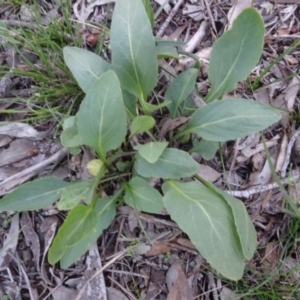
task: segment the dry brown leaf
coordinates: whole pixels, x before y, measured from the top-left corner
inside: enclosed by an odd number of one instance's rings
[[[160,139],[161,138],[168,132],[175,129],[180,126],[186,123],[187,123],[190,118],[186,117],[178,117],[180,118],[170,119],[168,118],[163,124],[161,130],[159,134]]]
[[[128,300],[128,299],[122,292],[115,288],[111,287],[107,288],[107,300]]]
[[[267,264],[269,271],[273,272],[278,264],[280,256],[279,249],[279,245],[280,244],[271,242],[272,243],[268,243],[265,249],[264,260]]]
[[[53,285],[53,284],[48,277],[48,272],[46,271],[45,262],[46,256],[55,235],[57,226],[58,224],[58,218],[55,216],[50,216],[52,217],[45,218],[42,223],[40,229],[41,231],[44,235],[44,250],[41,265],[41,276],[45,282],[49,285]]]
[[[268,162],[266,159],[263,169],[259,172],[254,172],[250,174],[249,182],[248,182],[247,186],[250,187],[254,186],[255,185],[262,185],[266,184],[271,180],[272,176],[272,173]],[[274,163],[275,160],[271,158],[272,162]]]
[[[15,253],[18,241],[19,233],[19,214],[15,214],[12,219],[11,221],[10,228],[4,240],[1,251],[0,252],[0,268],[4,268],[9,266],[11,260]]]
[[[176,240],[177,244],[178,244],[191,249],[196,250],[198,249],[193,245],[191,241],[185,238],[179,238]]]
[[[176,28],[174,32],[169,36],[168,35],[167,40],[174,41],[174,40],[177,41],[180,36],[186,28],[188,25],[188,23],[185,24],[180,26]]]
[[[277,35],[281,36],[282,35],[288,35],[289,33],[289,32],[288,28],[281,28],[276,30]]]
[[[264,152],[260,152],[255,154],[254,154],[251,160],[252,162],[252,166],[254,170],[258,171],[262,170],[263,166],[264,166],[265,160],[266,157]]]
[[[167,273],[166,277],[166,281],[169,291],[169,293],[167,297],[167,300],[192,300],[193,296],[192,291],[188,283],[188,281],[179,263],[175,262],[170,268]]]
[[[165,244],[161,243],[156,243],[154,244],[153,244],[150,250],[145,253],[146,258],[147,257],[151,256],[155,256],[163,254],[165,254],[171,251],[172,249],[171,247]]]
[[[214,169],[207,165],[201,164],[199,164],[200,166],[199,170],[197,174],[201,177],[208,181],[213,182],[214,182],[219,179],[222,175],[222,174],[214,170]]]
[[[201,67],[201,73],[204,75],[208,74],[207,73],[209,60],[212,49],[212,47],[208,47],[200,50],[199,51],[193,55],[198,56]],[[195,62],[194,58],[186,57],[182,57],[184,58],[180,58],[179,62],[176,66],[175,68],[176,72],[177,72],[183,71],[191,67],[195,64]]]
[[[32,251],[38,272],[40,271],[40,242],[38,236],[34,230],[32,225],[32,221],[28,213],[29,212],[23,212],[20,220],[20,224],[23,230],[23,232],[25,239],[26,244],[31,250]]]
[[[148,287],[146,296],[145,300],[151,300],[156,299],[157,296],[162,294],[162,283],[158,282],[153,282],[151,281]]]

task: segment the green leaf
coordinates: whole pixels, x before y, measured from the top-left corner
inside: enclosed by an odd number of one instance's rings
[[[61,137],[61,142],[63,146],[68,147],[75,147],[79,146],[83,144],[78,133],[77,121],[76,116],[71,116],[64,121],[63,126],[63,131]]]
[[[231,209],[222,197],[211,191],[204,185],[193,182],[183,183],[172,181],[165,182],[162,187],[164,193],[163,202],[171,217],[178,225],[189,237],[192,242],[207,261],[218,271],[224,276],[232,280],[237,280],[241,278],[243,274],[244,264],[244,257],[235,224]]]
[[[185,71],[175,78],[168,88],[165,95],[165,101],[169,101],[171,102],[168,106],[168,108],[170,112],[171,118],[176,118],[178,111],[179,105],[190,95],[194,88],[198,72],[198,70],[194,68],[192,68]]]
[[[110,198],[108,199],[99,199],[96,204],[94,209],[98,220],[95,226],[88,233],[85,237],[72,246],[67,247],[66,251],[62,255],[60,260],[60,264],[61,268],[67,268],[76,261],[91,247],[93,243],[95,243],[102,233],[104,229],[108,227],[113,220],[116,214],[116,203],[115,199]]]
[[[155,163],[161,155],[168,145],[168,142],[152,142],[142,145],[140,144],[135,146],[134,149],[138,151],[139,155],[150,163]]]
[[[188,152],[191,153],[196,152],[202,155],[203,158],[208,161],[209,160],[213,159],[216,154],[216,153],[219,148],[219,142],[212,141],[208,141],[204,139],[201,139],[200,143],[197,139],[193,141],[193,148]]]
[[[130,165],[131,167],[131,162],[129,161],[121,162],[123,161],[118,161],[116,164],[116,166],[118,170],[118,171],[123,172],[128,169],[129,169]]]
[[[152,28],[154,27],[154,14],[151,4],[150,0],[142,0],[142,1],[144,5],[145,10],[147,14]]]
[[[179,46],[181,47],[185,45],[185,43],[184,42],[176,41],[170,41],[162,39],[157,38],[155,39],[156,43],[157,54],[158,58],[177,58],[178,60],[179,56],[177,51],[175,48],[175,46]]]
[[[26,183],[14,190],[5,196],[0,200],[0,211],[32,211],[47,207],[52,204],[59,199],[65,187],[71,184],[69,183],[54,177],[47,177],[49,178],[38,179],[31,182]]]
[[[231,207],[235,223],[245,258],[249,260],[253,257],[255,251],[257,246],[257,236],[256,231],[244,205],[241,201],[215,187],[212,183],[202,179],[203,183],[212,191],[216,193],[225,200],[230,207]]]
[[[167,106],[170,102],[168,101],[169,102],[164,102],[157,105],[150,104],[148,103],[144,103],[145,108],[149,111],[147,112],[153,112],[157,110],[159,110]]]
[[[177,149],[171,148],[167,148],[155,163],[150,163],[146,160],[139,154],[136,154],[136,158],[134,164],[134,168],[138,174],[144,177],[153,177],[167,179],[177,179],[182,178],[189,177],[193,175],[198,171],[199,167],[198,163],[187,153],[183,151]]]
[[[69,210],[75,207],[81,200],[85,200],[85,199],[89,193],[91,188],[93,185],[93,180],[88,180],[84,181],[76,182],[68,186],[63,190],[60,200],[57,205],[58,209],[61,210]]]
[[[211,89],[205,100],[209,102],[218,98],[231,90],[235,89],[236,83],[243,80],[247,77],[258,62],[263,50],[264,38],[264,23],[259,13],[254,8],[247,8],[237,17],[233,23],[232,29],[223,34],[214,44],[210,58],[210,61],[208,74],[211,85]]]
[[[134,95],[139,98],[142,96],[146,97],[150,91],[154,88],[157,82],[158,70],[155,41],[152,32],[152,28],[143,4],[141,0],[125,0],[116,2],[111,27],[111,43],[112,61],[113,67],[117,74],[123,88]]]
[[[58,231],[50,248],[48,255],[48,259],[50,264],[54,264],[59,261],[67,250],[67,248],[77,244],[80,240],[87,236],[93,229],[97,223],[97,215],[95,210],[92,204],[88,206],[82,205],[77,206],[70,211],[64,222]]]
[[[136,97],[132,94],[131,94],[123,89],[122,91],[124,104],[128,117],[128,118],[132,120],[136,115],[137,117],[136,106]]]
[[[179,135],[183,135],[187,133],[194,133],[210,141],[224,141],[233,140],[265,129],[269,126],[275,123],[281,119],[281,114],[277,111],[269,106],[251,100],[241,99],[226,99],[221,101],[216,101],[201,108],[194,112],[186,127]]]
[[[129,181],[124,198],[126,203],[133,208],[139,211],[143,211],[151,213],[156,213],[160,212],[163,208],[162,195],[145,180],[139,177],[134,177]]]
[[[218,193],[224,197],[224,198],[230,206],[232,210],[234,216],[234,220],[236,225],[245,258],[249,260],[253,257],[255,251],[257,246],[257,236],[256,231],[244,205],[241,201],[236,199],[230,195],[219,190]]]
[[[93,85],[96,80],[107,71],[111,69],[111,65],[99,56],[91,52],[80,48],[67,46],[68,47],[64,47],[63,52],[65,62],[70,70],[77,81],[80,87],[86,94],[89,90]]]
[[[100,159],[94,159],[90,161],[89,161],[87,165],[86,166],[87,169],[89,173],[93,176],[97,176],[99,173],[101,169],[101,168],[105,168],[106,170],[106,168],[103,163]]]
[[[101,76],[89,91],[81,104],[77,117],[77,122],[79,134],[83,144],[90,146],[97,151],[101,158],[105,157],[105,154],[110,150],[116,149],[123,141],[126,135],[127,123],[127,118],[122,97],[122,93],[120,87],[118,79],[113,71],[109,71],[102,76]]]
[[[138,116],[134,118],[131,125],[131,133],[130,137],[134,136],[134,135],[142,133],[151,129],[155,125],[155,121],[153,117],[149,116]]]

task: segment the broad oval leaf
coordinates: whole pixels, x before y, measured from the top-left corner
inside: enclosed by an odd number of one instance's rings
[[[86,180],[84,181],[76,182],[64,188],[60,199],[57,205],[58,209],[61,210],[69,210],[75,207],[81,200],[85,200],[85,199],[89,193],[93,185],[93,180]]]
[[[128,182],[128,186],[124,197],[126,204],[139,211],[143,211],[151,213],[156,213],[160,212],[163,208],[162,195],[145,180],[139,177],[134,177]]]
[[[76,147],[82,145],[82,142],[78,133],[77,121],[76,116],[71,116],[64,121],[63,126],[63,131],[61,137],[61,142],[63,146],[68,147]]]
[[[90,231],[92,231],[97,222],[97,215],[93,205],[86,206],[84,205],[79,205],[72,209],[63,223],[54,239],[49,251],[48,256],[49,263],[54,264],[59,261],[68,248],[78,243],[82,239],[89,234]]]
[[[88,234],[75,244],[71,246],[67,247],[66,251],[63,254],[60,259],[60,264],[61,268],[67,268],[76,261],[90,248],[93,243],[95,243],[102,233],[104,229],[106,229],[114,219],[116,212],[116,203],[115,199],[108,198],[110,199],[99,199],[96,204],[94,209],[98,220],[95,226],[88,233]]]
[[[143,4],[141,0],[123,0],[116,2],[111,25],[111,43],[112,61],[113,67],[118,76],[123,88],[139,98],[142,96],[146,97],[150,91],[154,88],[157,82],[158,70],[155,41],[152,32],[152,28]]]
[[[257,235],[255,229],[244,205],[242,202],[227,194],[221,191],[218,191],[224,198],[227,202],[231,208],[233,213],[235,222],[241,243],[243,251],[245,258],[249,260],[252,258],[257,247]]]
[[[64,181],[54,177],[47,177],[49,178],[38,179],[31,182],[26,183],[16,189],[5,196],[0,200],[0,211],[10,211],[10,210],[19,212],[24,211],[32,211],[44,208],[52,204],[59,199],[64,189],[70,185],[70,183]]]
[[[145,159],[150,163],[155,163],[161,155],[168,145],[168,142],[149,142],[151,143],[143,144],[139,144],[134,147],[134,149],[138,151],[139,155]]]
[[[265,129],[269,126],[275,123],[281,119],[281,114],[276,110],[268,106],[255,101],[243,99],[224,99],[226,100],[212,102],[194,112],[185,129],[179,135],[183,135],[187,133],[194,133],[209,141],[224,141],[233,140]]]
[[[169,181],[163,184],[163,191],[164,193],[163,202],[171,217],[178,225],[189,237],[192,242],[207,261],[218,271],[224,276],[232,280],[237,280],[241,278],[243,274],[244,264],[244,257],[231,209],[222,197],[211,191],[206,187],[195,182],[182,183],[173,181]]]
[[[205,100],[209,102],[216,99],[235,88],[237,82],[244,80],[250,73],[257,64],[262,53],[264,40],[264,23],[259,13],[254,8],[247,8],[236,18],[233,24],[232,29],[223,34],[214,44],[210,58],[210,61],[208,74],[211,85],[211,89]]]
[[[197,162],[187,153],[183,151],[177,149],[171,148],[167,148],[155,163],[150,163],[137,153],[136,157],[134,167],[137,173],[143,177],[153,177],[167,179],[177,179],[182,178],[189,177],[197,173],[199,166]]]
[[[155,125],[155,121],[153,117],[149,116],[136,116],[133,120],[131,126],[131,137],[137,134],[139,134],[149,130]]]
[[[179,105],[190,95],[194,88],[198,72],[198,69],[192,68],[190,68],[182,73],[174,79],[168,88],[165,95],[165,101],[167,101],[172,102],[167,106],[170,112],[171,118],[176,118],[178,111]]]
[[[86,93],[93,85],[96,80],[107,71],[111,69],[111,65],[100,57],[94,53],[80,48],[67,46],[68,47],[64,47],[63,52],[65,62],[70,70],[77,81],[81,89]]]
[[[216,193],[222,197],[223,197],[227,204],[231,207],[238,234],[245,258],[249,260],[253,257],[255,251],[257,246],[257,236],[256,231],[244,205],[241,201],[228,194],[217,188],[210,182],[203,180],[205,184],[211,191]]]
[[[122,97],[122,94],[118,79],[113,71],[109,71],[102,76],[101,76],[86,95],[86,96],[81,104],[77,117],[77,121],[78,131],[83,144],[90,146],[97,151],[101,158],[105,157],[105,154],[110,150],[116,149],[123,141],[126,134],[127,124],[126,120],[127,118]]]
[[[196,138],[193,142],[193,148],[188,152],[191,153],[196,152],[200,154],[205,160],[209,160],[213,159],[216,154],[216,153],[219,148],[219,142],[212,141],[208,141],[204,139],[201,139],[200,143]]]

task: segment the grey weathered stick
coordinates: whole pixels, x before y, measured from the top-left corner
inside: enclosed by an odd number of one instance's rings
[[[261,186],[256,186],[251,188],[247,190],[237,191],[232,191],[226,190],[224,191],[231,195],[237,197],[246,198],[250,198],[252,195],[263,192],[268,191],[273,189],[278,188],[278,184],[276,182]],[[284,185],[290,184],[288,183],[299,180],[300,176],[300,173],[296,173],[285,179],[280,182]]]
[[[286,155],[284,163],[282,169],[281,174],[281,178],[285,178],[286,176],[286,172],[287,168],[290,163],[290,159],[292,148],[296,140],[296,139],[300,133],[300,130],[297,130],[293,135],[290,140],[287,147]]]
[[[33,166],[28,168],[23,171],[9,177],[0,183],[0,190],[4,188],[6,184],[7,184],[13,180],[16,180],[29,175],[28,179],[34,176],[48,165],[49,165],[56,162],[60,160],[68,153],[68,149],[67,148],[63,148],[47,159]]]
[[[156,36],[158,37],[162,37],[164,33],[165,30],[174,16],[178,10],[180,6],[183,2],[183,0],[179,0],[171,11],[165,22],[163,24],[159,30]]]

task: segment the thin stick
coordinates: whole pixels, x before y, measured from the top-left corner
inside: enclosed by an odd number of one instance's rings
[[[23,171],[9,177],[0,183],[0,190],[4,188],[6,184],[12,181],[29,175],[28,179],[34,176],[48,165],[49,165],[60,160],[68,153],[68,149],[67,148],[63,148],[47,159]]]
[[[297,130],[293,135],[290,140],[287,147],[285,160],[282,169],[281,174],[281,178],[285,178],[286,176],[286,172],[287,168],[290,163],[290,159],[292,148],[295,142],[297,137],[299,136],[300,132],[300,130]]]
[[[247,190],[239,191],[232,191],[226,190],[224,191],[231,195],[237,197],[245,198],[249,198],[253,195],[259,193],[271,190],[279,187],[277,183],[275,182],[273,183],[272,183],[262,186],[253,187]],[[292,175],[292,176],[281,181],[282,185],[286,185],[290,183],[291,182],[299,180],[300,176],[300,173],[299,173]]]
[[[117,260],[123,256],[126,252],[126,250],[124,250],[117,255],[111,260],[107,263],[100,269],[96,272],[95,273],[92,277],[88,279],[86,283],[84,285],[79,292],[77,296],[74,300],[78,300],[82,299],[82,296],[90,281],[92,281],[95,277],[106,269]]]
[[[171,11],[165,22],[163,24],[159,30],[156,36],[158,37],[162,37],[164,33],[165,30],[174,16],[177,12],[180,6],[183,2],[183,0],[179,0]]]

